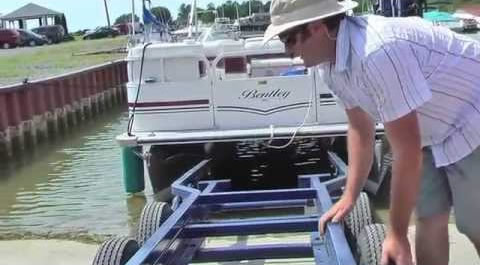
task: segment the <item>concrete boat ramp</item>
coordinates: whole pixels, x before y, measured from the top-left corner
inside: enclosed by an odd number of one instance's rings
[[[98,247],[96,244],[88,244],[71,241],[55,240],[9,240],[5,241],[0,241],[0,265],[29,265],[33,264],[40,265],[87,265],[92,263],[94,257]],[[454,224],[450,224],[450,245],[451,257],[450,264],[454,265],[463,264],[477,264],[480,260],[474,248],[464,235],[460,234],[456,229]],[[275,237],[263,236],[236,236],[228,237],[212,240],[207,240],[206,244],[210,246],[234,244],[263,244],[287,239],[284,237],[279,237],[277,234]],[[214,264],[231,265],[238,264],[263,265],[286,264],[286,260],[275,260],[261,260],[237,262],[207,263],[212,265]],[[311,259],[291,259],[287,264],[314,264]],[[294,235],[288,235],[288,240],[305,240],[305,235],[298,233]],[[410,238],[413,248],[414,227],[412,226],[410,230]]]

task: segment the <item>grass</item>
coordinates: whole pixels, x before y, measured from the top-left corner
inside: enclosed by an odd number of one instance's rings
[[[31,80],[47,77],[69,72],[91,66],[123,58],[127,55],[123,53],[109,53],[90,55],[78,55],[78,54],[98,51],[102,51],[125,47],[127,40],[125,36],[121,36],[113,39],[109,38],[94,40],[83,40],[77,37],[75,41],[66,42],[58,44],[31,48],[19,48],[8,50],[0,50],[0,86],[3,86],[20,82],[27,78]]]

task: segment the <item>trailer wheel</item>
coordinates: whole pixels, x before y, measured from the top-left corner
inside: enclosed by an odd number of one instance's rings
[[[133,238],[127,237],[114,237],[102,243],[95,256],[92,265],[122,265],[126,264],[129,259],[138,251],[139,247],[137,242]]]
[[[380,265],[382,252],[382,245],[386,235],[386,230],[385,225],[381,224],[372,224],[365,227],[358,237],[357,242],[357,253],[359,257],[359,265]]]
[[[345,223],[351,235],[352,235],[355,240],[361,232],[365,226],[372,224],[372,219],[370,205],[368,196],[365,192],[361,192],[352,211],[347,215],[345,219]]]
[[[380,176],[382,180],[386,180],[387,178],[391,177],[392,170],[393,156],[390,150],[389,152],[385,153],[381,159],[382,159],[380,169]]]
[[[162,202],[158,202],[152,201],[154,202],[147,203],[143,209],[140,217],[138,230],[137,235],[137,240],[141,247],[155,232],[171,214],[172,211],[168,203]]]

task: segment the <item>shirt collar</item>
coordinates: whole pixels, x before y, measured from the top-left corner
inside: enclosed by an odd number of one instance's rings
[[[348,18],[344,18],[340,23],[337,35],[336,44],[336,49],[335,72],[341,72],[347,70],[347,64],[349,60],[350,50],[350,44],[351,46],[349,35],[349,28],[347,22]]]

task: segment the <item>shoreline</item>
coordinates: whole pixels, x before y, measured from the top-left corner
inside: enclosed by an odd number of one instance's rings
[[[89,244],[72,241],[53,239],[48,240],[34,239],[27,240],[12,240],[0,241],[0,265],[29,265],[33,264],[42,265],[62,265],[66,264],[73,265],[83,265],[92,264],[93,259],[99,245],[97,244]]]

